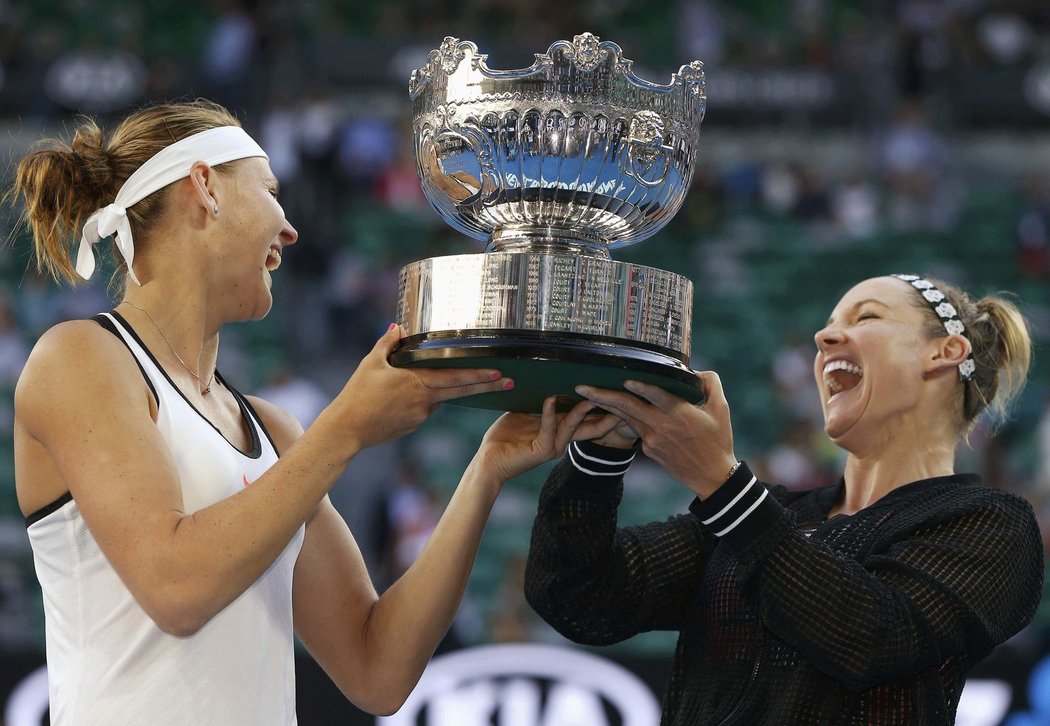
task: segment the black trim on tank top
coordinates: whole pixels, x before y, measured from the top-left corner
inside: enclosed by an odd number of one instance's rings
[[[151,380],[140,362],[119,332],[111,319],[107,317],[104,313],[99,313],[91,318],[91,319],[110,332],[128,349],[140,370],[144,380],[150,389],[159,411],[160,403],[159,396]],[[122,320],[128,328],[126,321]]]
[[[252,458],[259,458],[262,452],[261,441],[258,434],[258,430],[252,417],[249,412],[251,408],[244,396],[236,389],[230,385],[220,373],[216,369],[215,374],[216,379],[226,388],[231,392],[239,406],[242,418],[245,422],[249,431],[251,439],[251,454],[244,452],[240,452],[248,456]],[[268,439],[272,442],[268,433],[263,429]],[[263,428],[261,422],[258,422],[258,428]],[[276,446],[274,450],[276,453]]]
[[[140,362],[116,328],[112,320],[100,313],[90,318],[95,322],[115,336],[131,353],[159,409],[159,397],[153,384]],[[27,528],[54,512],[60,509],[73,499],[71,492],[67,491],[52,502],[42,507],[25,517],[25,524]]]
[[[275,453],[280,457],[281,453],[278,448],[261,417],[247,398],[232,388],[230,388],[235,394],[239,401],[248,410],[271,445]]]
[[[251,459],[259,459],[262,454],[261,442],[257,431],[241,400],[240,394],[226,382],[216,369],[216,379],[232,393],[240,408],[242,419],[248,428],[251,446],[248,451],[243,451],[232,443],[213,422],[201,413],[174,382],[149,348],[142,340],[134,329],[123,316],[114,309],[109,311],[110,315],[114,316],[142,349],[171,387],[201,419],[207,423],[228,445],[241,455]]]
[[[27,528],[61,508],[73,500],[71,492],[67,491],[51,503],[44,506],[25,517],[25,525]]]

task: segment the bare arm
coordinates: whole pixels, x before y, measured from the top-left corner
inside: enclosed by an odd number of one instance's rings
[[[22,451],[47,452],[38,456],[71,492],[102,551],[143,608],[163,630],[184,636],[195,632],[260,577],[316,508],[348,461],[362,448],[412,431],[443,400],[465,393],[498,390],[501,384],[484,371],[411,371],[391,368],[386,359],[398,340],[396,328],[382,337],[335,400],[264,476],[236,495],[191,514],[185,513],[173,458],[153,421],[143,388],[126,384],[143,379],[129,353],[112,335],[89,321],[60,324],[40,340],[16,389],[16,415]],[[19,488],[33,486],[34,474],[19,463]]]
[[[585,402],[566,415],[556,417],[550,399],[542,420],[521,414],[505,414],[488,431],[432,535],[414,565],[381,596],[377,596],[368,577],[358,549],[340,517],[326,501],[308,524],[306,540],[295,571],[294,601],[296,630],[303,642],[341,690],[357,705],[373,713],[392,713],[404,702],[452,621],[464,592],[488,514],[504,481],[561,453],[570,438],[599,436],[617,421],[611,417],[583,419],[590,407]]]

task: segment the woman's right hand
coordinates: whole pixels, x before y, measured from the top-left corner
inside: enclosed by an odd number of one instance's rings
[[[615,418],[616,424],[613,429],[603,436],[593,439],[593,443],[610,448],[627,449],[632,449],[636,447],[641,438],[639,433],[628,423],[610,413],[606,415]],[[596,407],[595,412],[602,412],[602,409]]]
[[[551,396],[544,400],[541,416],[522,413],[505,413],[491,425],[484,437],[475,458],[499,485],[539,465],[562,455],[570,441],[597,438],[607,435],[620,421],[615,416],[596,410],[589,401],[581,401],[566,413],[556,413],[556,397]]]
[[[695,405],[656,386],[636,381],[626,381],[624,387],[631,392],[581,386],[576,391],[598,407],[616,415],[641,435],[643,453],[662,466],[672,477],[692,490],[703,499],[709,496],[722,484],[737,461],[734,451],[730,411],[718,375],[712,371],[695,372],[707,397],[703,404]]]
[[[360,364],[337,398],[322,414],[338,416],[344,429],[349,429],[351,437],[360,449],[395,439],[413,431],[434,412],[441,403],[451,399],[474,394],[510,390],[513,386],[513,380],[502,378],[500,372],[492,369],[459,369],[397,368],[387,361],[396,348],[401,337],[401,328],[393,323]]]

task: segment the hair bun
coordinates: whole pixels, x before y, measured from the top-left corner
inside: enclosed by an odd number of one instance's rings
[[[113,202],[122,185],[140,167],[162,149],[187,136],[221,126],[240,125],[239,120],[222,107],[207,100],[154,106],[137,111],[125,119],[111,132],[107,133],[90,117],[79,117],[71,142],[56,138],[45,139],[19,162],[10,196],[25,203],[21,219],[31,230],[37,267],[58,280],[76,284],[83,280],[76,271],[69,240],[79,237],[86,219],[99,209]],[[139,201],[127,210],[128,221],[141,241],[147,237],[152,224],[163,212],[166,197],[158,191]]]
[[[110,153],[105,147],[105,141],[102,129],[92,120],[85,120],[78,126],[70,145],[75,173],[74,180],[88,197],[101,202],[114,197],[118,187],[115,169]]]

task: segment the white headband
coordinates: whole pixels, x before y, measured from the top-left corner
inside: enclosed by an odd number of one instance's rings
[[[269,157],[242,127],[226,126],[211,129],[186,137],[164,148],[144,163],[127,179],[118,192],[114,202],[90,215],[85,224],[77,255],[76,270],[83,279],[90,279],[96,267],[92,246],[111,234],[127,265],[129,278],[136,284],[140,284],[132,269],[134,250],[131,229],[126,213],[128,208],[155,192],[178,180],[189,176],[192,165],[199,161],[214,165],[249,157]]]

